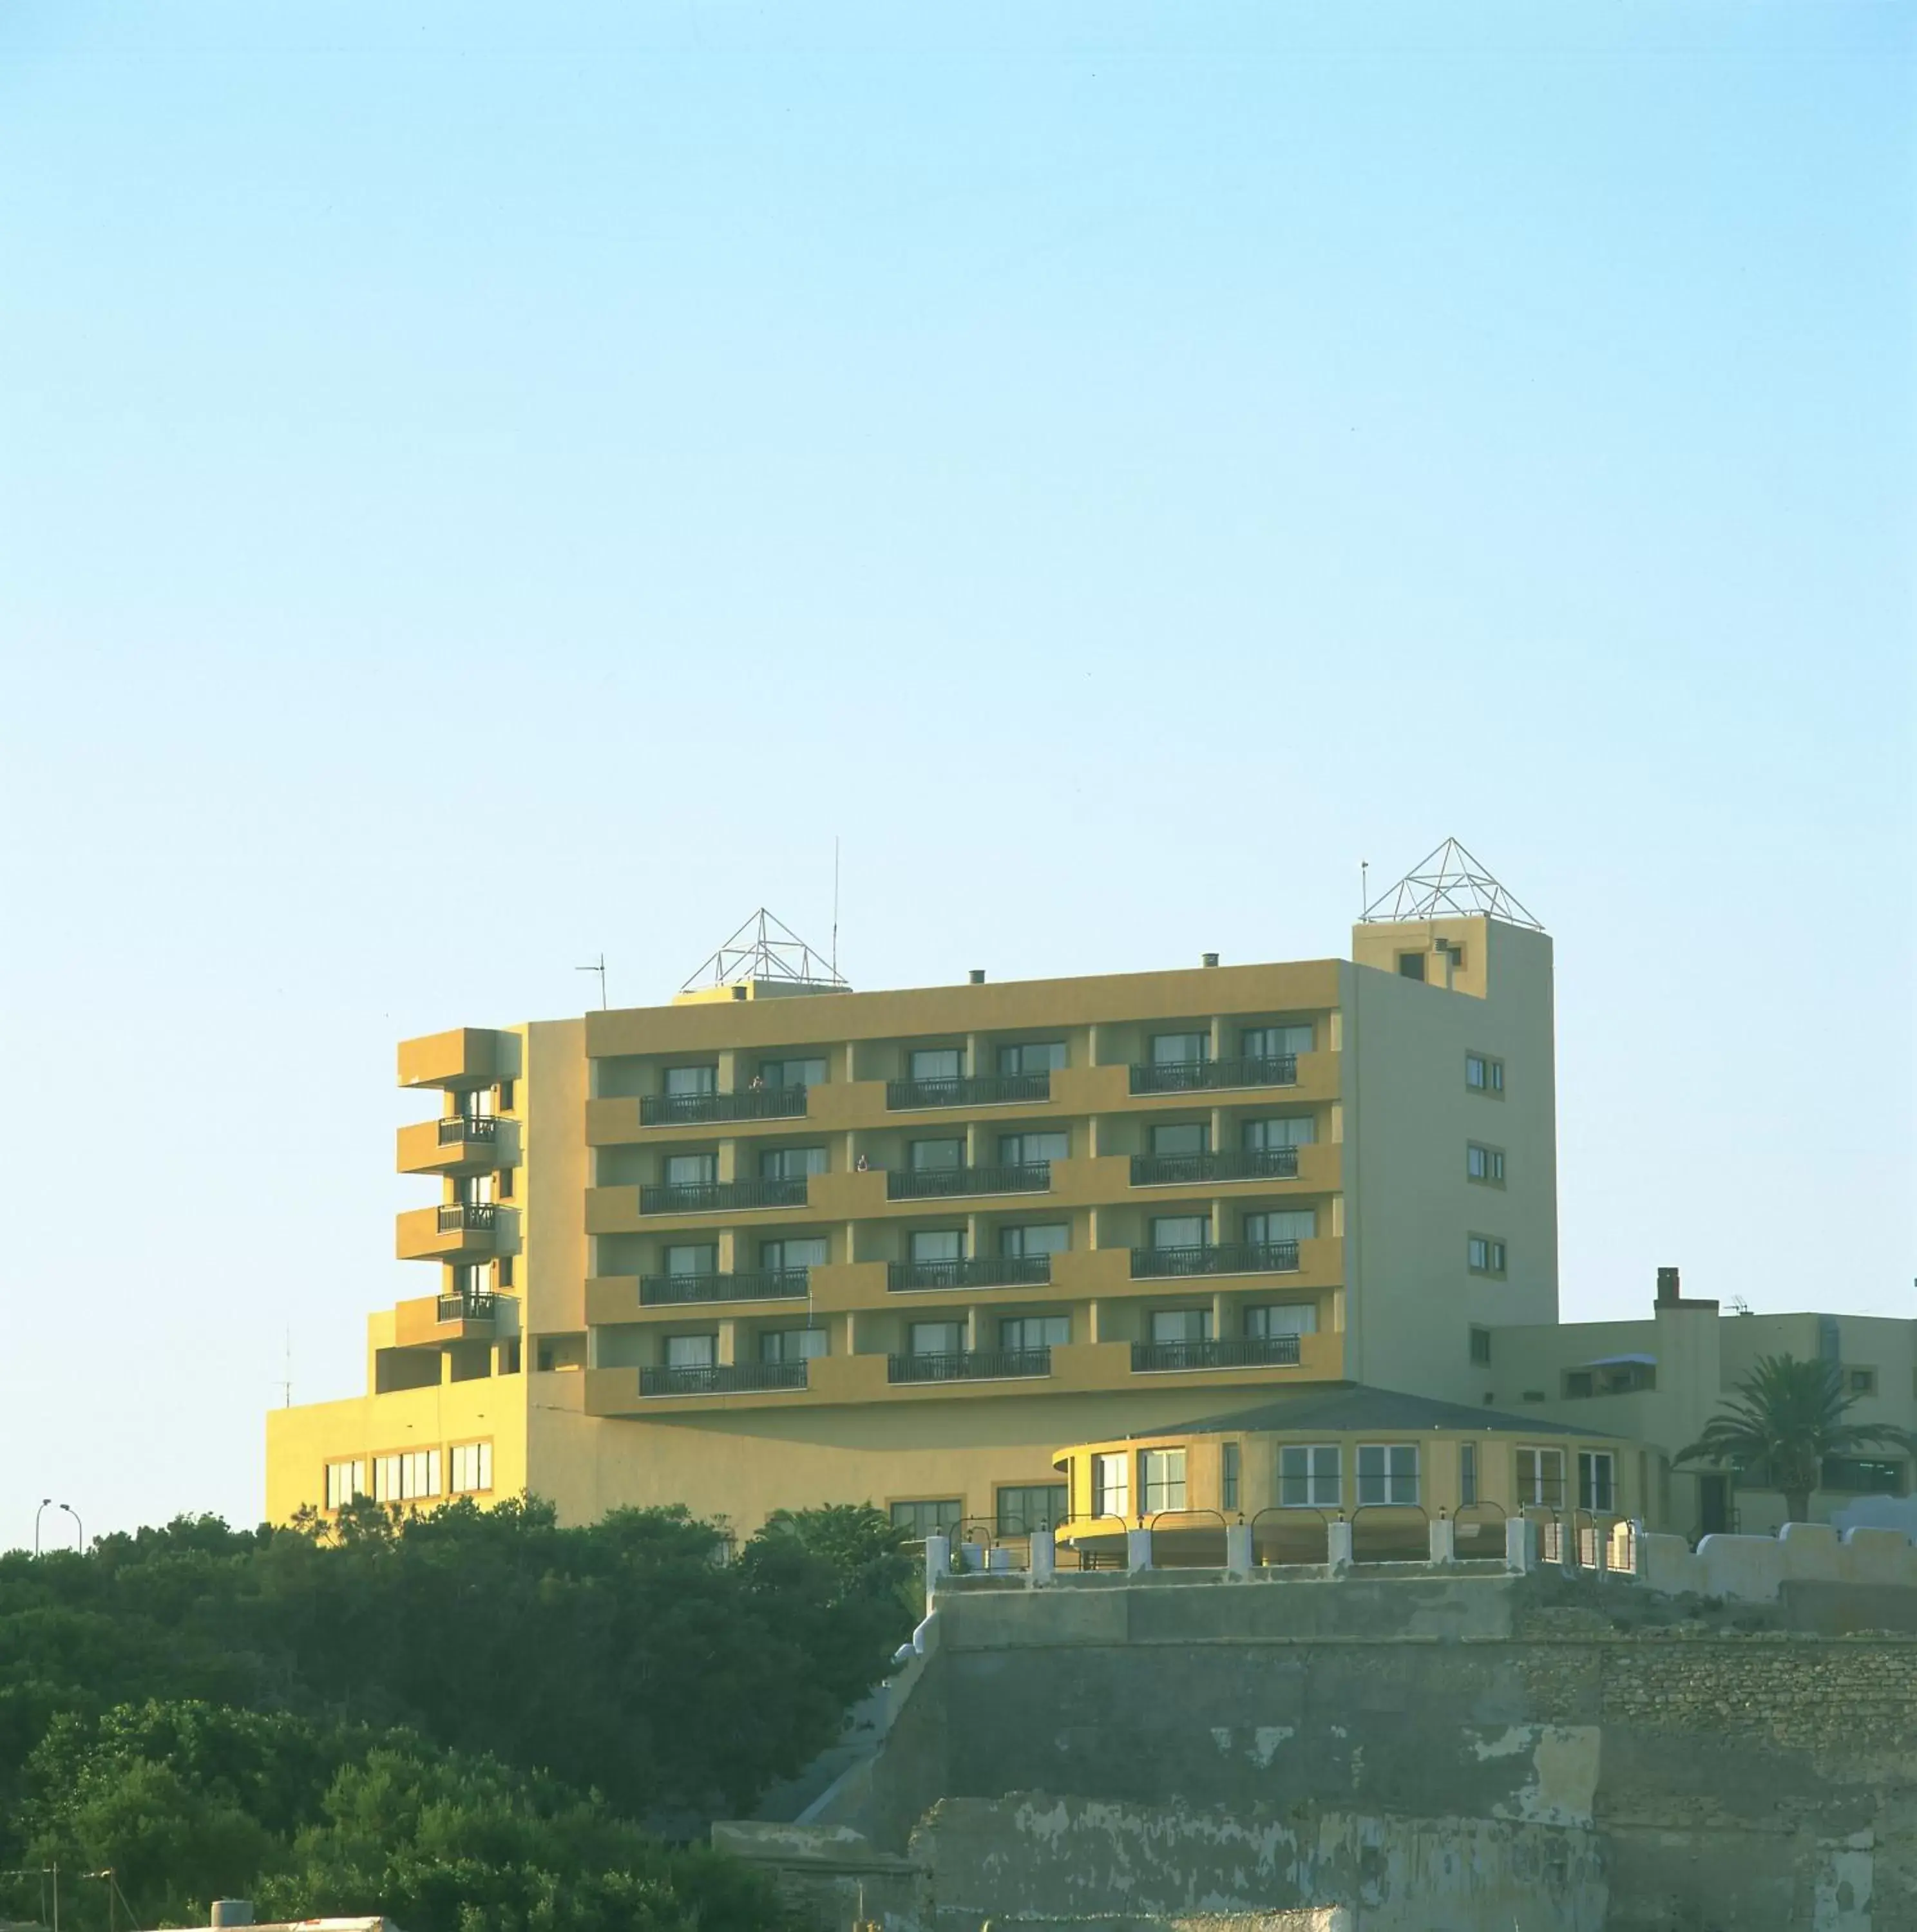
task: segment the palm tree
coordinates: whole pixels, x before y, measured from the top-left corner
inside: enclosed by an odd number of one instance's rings
[[[1785,1496],[1789,1520],[1808,1520],[1811,1493],[1819,1485],[1823,1460],[1879,1444],[1909,1449],[1912,1439],[1906,1432],[1888,1425],[1850,1424],[1843,1419],[1857,1398],[1843,1390],[1837,1367],[1823,1360],[1801,1360],[1788,1354],[1759,1357],[1749,1376],[1737,1384],[1738,1396],[1709,1420],[1700,1438],[1678,1453],[1675,1462],[1695,1461],[1762,1469]]]

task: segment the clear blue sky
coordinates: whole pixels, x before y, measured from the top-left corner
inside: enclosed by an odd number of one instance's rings
[[[1757,1306],[1912,1313],[1912,610],[1915,12],[1892,4],[532,6],[12,2],[0,11],[0,995],[5,1018],[0,1544],[26,1539],[41,1495],[72,1502],[92,1531],[203,1506],[251,1521],[287,1330],[301,1400],[359,1386],[365,1312],[420,1286],[391,1258],[392,1214],[420,1195],[391,1174],[396,1037],[578,1010],[603,947],[615,1004],[661,999],[757,904],[824,936],[835,832],[845,839],[842,960],[864,986],[1345,951],[1363,858],[1387,878],[1456,832],[1545,920],[1558,945],[1564,1306],[1573,1317],[1642,1310],[1657,1262]]]

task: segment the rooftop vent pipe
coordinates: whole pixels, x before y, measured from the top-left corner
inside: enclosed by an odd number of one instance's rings
[[[984,969],[975,968],[969,970],[968,976],[969,983],[975,985],[985,984],[987,975]]]
[[[1201,966],[1208,968],[1214,968],[1218,965],[1220,955],[1215,952],[1206,952],[1201,955]]]

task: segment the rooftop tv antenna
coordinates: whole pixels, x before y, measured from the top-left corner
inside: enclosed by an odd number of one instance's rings
[[[819,988],[851,990],[837,970],[836,960],[821,959],[815,950],[762,906],[690,976],[680,990],[689,993],[703,986],[720,986],[761,980]]]
[[[837,976],[837,953],[840,912],[840,842],[838,836],[835,834],[834,847],[833,908],[830,963],[832,976],[836,980]]]
[[[574,970],[587,973],[596,973],[599,978],[602,996],[602,1009],[605,1010],[607,1005],[605,962],[602,950],[596,962],[578,967]]]
[[[1394,885],[1366,906],[1361,922],[1387,922],[1428,920],[1438,917],[1485,916],[1542,932],[1543,926],[1459,841],[1450,838]]]
[[[290,1325],[286,1331],[284,1362],[285,1372],[281,1384],[283,1392],[283,1406],[290,1408],[291,1404],[291,1346]]]

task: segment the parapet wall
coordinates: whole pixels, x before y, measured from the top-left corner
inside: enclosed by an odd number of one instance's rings
[[[1636,1580],[1651,1588],[1674,1595],[1691,1594],[1750,1602],[1774,1602],[1789,1583],[1844,1585],[1863,1588],[1909,1590],[1917,1606],[1917,1546],[1900,1530],[1858,1527],[1841,1533],[1827,1524],[1786,1523],[1776,1538],[1715,1534],[1702,1538],[1694,1553],[1683,1537],[1646,1534],[1638,1538]]]

